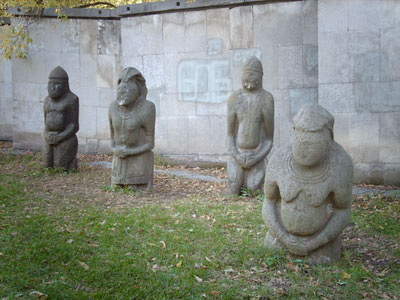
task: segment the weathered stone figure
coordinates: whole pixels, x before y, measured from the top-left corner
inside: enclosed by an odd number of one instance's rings
[[[294,118],[294,130],[292,138],[292,145],[282,147],[275,152],[271,158],[267,169],[264,188],[265,196],[262,213],[265,223],[269,229],[265,241],[265,246],[268,248],[288,250],[292,254],[300,256],[314,263],[331,263],[340,259],[341,251],[341,243],[340,234],[349,222],[352,198],[352,189],[353,167],[351,159],[341,146],[333,140],[333,130],[334,118],[328,111],[318,105],[305,105]]]
[[[233,93],[228,100],[227,117],[228,139],[228,148],[231,154],[227,167],[228,171],[228,193],[235,194],[240,194],[242,188],[247,188],[253,191],[261,190],[264,178],[265,172],[266,157],[270,151],[273,143],[274,121],[274,101],[273,96],[262,88],[262,82],[263,70],[261,62],[253,55],[245,63],[242,70],[242,82],[243,88]]]
[[[109,121],[111,133],[111,148],[114,154],[112,166],[112,184],[123,186],[128,185],[134,188],[139,188],[146,187],[151,190],[153,182],[154,155],[152,151],[154,144],[155,112],[155,107],[153,103],[146,100],[147,90],[143,76],[136,68],[124,68],[121,73],[118,81],[117,98],[110,106],[109,111]]]
[[[48,95],[45,99],[44,104],[44,119],[45,123],[44,136],[45,142],[43,148],[43,158],[45,166],[49,168],[55,167],[64,169],[68,171],[73,170],[77,168],[77,161],[76,156],[78,148],[78,142],[76,134],[79,129],[79,100],[77,96],[69,90],[68,75],[62,67],[58,66],[51,71],[49,76],[48,89]]]

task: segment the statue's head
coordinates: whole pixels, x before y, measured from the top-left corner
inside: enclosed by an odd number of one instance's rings
[[[50,72],[48,84],[48,92],[49,96],[53,99],[58,99],[66,93],[67,93],[69,89],[68,76],[66,72],[62,67],[58,66],[55,68]]]
[[[121,106],[129,106],[133,105],[137,102],[145,99],[147,93],[147,89],[145,84],[145,80],[141,73],[135,68],[131,67],[127,67],[122,70],[120,76],[118,80],[117,97],[117,103]]]
[[[246,90],[250,91],[254,91],[260,89],[262,86],[263,67],[260,61],[257,57],[253,56],[252,56],[246,60],[243,66],[242,71],[241,82],[242,80],[242,85]]]
[[[319,105],[304,105],[294,118],[293,125],[294,123],[294,129],[292,139],[292,153],[294,161],[300,165],[310,167],[316,165],[328,155],[330,147],[333,141],[333,133],[334,117],[325,109]]]

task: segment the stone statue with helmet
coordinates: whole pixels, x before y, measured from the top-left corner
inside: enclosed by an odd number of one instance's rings
[[[69,90],[69,80],[66,72],[62,67],[58,66],[51,71],[49,76],[48,87],[48,95],[44,101],[44,141],[42,154],[45,167],[50,168],[59,168],[68,171],[77,169],[77,160],[76,156],[78,148],[78,140],[76,134],[79,129],[79,98]]]

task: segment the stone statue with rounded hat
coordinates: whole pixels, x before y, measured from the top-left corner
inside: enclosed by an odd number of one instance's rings
[[[241,79],[242,83],[242,88],[234,92],[228,100],[227,109],[227,127],[228,149],[230,153],[230,157],[227,164],[228,180],[227,189],[228,193],[239,195],[244,189],[253,192],[261,192],[265,174],[266,158],[272,147],[274,128],[274,100],[272,94],[262,88],[263,67],[258,57],[252,56],[244,62]]]
[[[48,87],[48,95],[44,101],[44,141],[42,154],[45,167],[50,168],[59,168],[69,171],[77,169],[77,160],[76,156],[78,148],[78,140],[76,134],[79,129],[79,98],[69,90],[69,79],[65,70],[62,67],[58,66],[51,71],[49,76]]]
[[[265,197],[262,210],[263,218],[268,230],[265,240],[265,247],[269,249],[280,249],[288,252],[294,257],[298,257],[314,263],[333,263],[339,260],[341,255],[341,233],[348,224],[350,219],[352,198],[353,168],[352,160],[345,150],[334,140],[333,130],[334,118],[326,109],[318,105],[304,105],[293,120],[294,129],[291,144],[281,147],[273,154],[267,167],[264,188]]]

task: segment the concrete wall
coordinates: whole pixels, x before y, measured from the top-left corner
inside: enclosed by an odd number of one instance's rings
[[[179,158],[214,161],[224,161],[227,155],[226,142],[226,100],[232,92],[240,87],[240,72],[243,61],[250,55],[256,55],[262,60],[264,68],[264,87],[272,92],[276,101],[276,119],[275,146],[289,141],[291,116],[303,102],[317,102],[317,0],[272,3],[258,0],[256,5],[226,6],[194,10],[185,9],[166,13],[136,16],[125,12],[120,20],[71,18],[63,22],[53,18],[43,18],[28,28],[34,43],[28,47],[28,59],[12,61],[13,136],[15,147],[41,149],[43,121],[42,105],[46,92],[48,73],[57,65],[63,66],[69,74],[71,90],[80,97],[80,113],[79,152],[105,152],[109,150],[109,132],[107,120],[107,108],[115,96],[115,89],[119,71],[126,66],[135,66],[145,75],[149,92],[148,97],[157,106],[156,152]],[[177,4],[170,1],[159,5]],[[51,16],[55,12],[46,12]],[[10,112],[10,107],[3,110]]]
[[[319,0],[318,23],[319,61],[319,102],[334,114],[336,119],[335,137],[351,155],[355,165],[355,182],[365,181],[373,183],[400,184],[400,47],[400,1],[392,0],[373,1],[369,0]]]
[[[182,158],[183,157],[204,160],[223,160],[227,154],[226,143],[226,101],[233,90],[241,86],[240,78],[243,61],[250,55],[256,55],[262,60],[265,74],[263,82],[265,88],[271,91],[276,101],[276,122],[275,141],[276,145],[287,142],[290,134],[291,112],[297,110],[300,104],[308,101],[317,102],[317,33],[316,29],[317,15],[317,1],[296,2],[241,6],[232,8],[222,8],[123,18],[121,20],[121,60],[123,66],[133,65],[142,70],[147,81],[149,92],[149,99],[155,103],[157,108],[156,135],[156,152]]]
[[[64,22],[51,18],[43,18],[28,28],[34,42],[29,48],[27,60],[0,61],[0,133],[2,138],[9,138],[12,130],[15,147],[41,149],[43,123],[42,108],[49,71],[57,65],[63,66],[69,74],[71,88],[80,98],[79,152],[109,152],[108,106],[115,97],[115,89],[119,71],[126,66],[135,66],[145,75],[149,92],[148,99],[155,103],[157,109],[156,132],[156,153],[169,155],[174,158],[209,161],[225,161],[227,156],[226,141],[226,100],[233,90],[240,88],[240,72],[243,60],[251,54],[261,58],[264,68],[264,88],[270,91],[275,99],[275,130],[274,149],[290,141],[293,115],[306,103],[320,103],[336,115],[335,137],[351,155],[355,164],[355,182],[391,183],[400,184],[400,140],[400,63],[399,55],[400,43],[396,38],[400,32],[400,0],[345,0],[265,1],[217,1],[208,0],[191,3],[173,1],[121,7],[117,10],[109,12],[93,10],[86,16],[73,10],[67,11],[72,17]],[[54,12],[49,10],[44,15],[55,16]],[[181,8],[174,7],[180,2]]]
[[[13,102],[12,87],[12,83],[11,62],[6,60],[0,60],[0,139],[12,140],[13,124]]]
[[[58,65],[63,66],[69,75],[70,88],[80,98],[80,109],[79,152],[107,152],[109,148],[109,133],[107,117],[108,106],[114,97],[114,93],[120,68],[120,22],[116,20],[100,20],[72,19],[62,22],[56,19],[44,18],[28,28],[34,43],[29,46],[27,59],[23,60],[13,59],[12,65],[13,133],[14,147],[21,148],[41,149],[43,139],[41,135],[44,126],[43,117],[43,102],[47,92],[47,84],[49,72]]]

